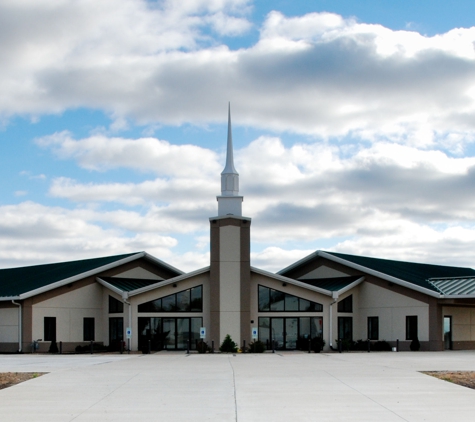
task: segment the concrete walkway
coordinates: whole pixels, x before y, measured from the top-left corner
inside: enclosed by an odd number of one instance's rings
[[[0,355],[0,371],[35,372],[49,372],[48,374],[4,390],[0,390],[0,413],[2,421],[49,421],[240,421],[366,421],[475,421],[475,391],[427,376],[418,372],[425,370],[475,370],[475,351],[458,352],[306,354],[302,353],[283,353],[256,355],[187,355],[183,353],[163,352],[153,355],[56,355]]]

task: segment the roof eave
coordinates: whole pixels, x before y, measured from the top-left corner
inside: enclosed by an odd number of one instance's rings
[[[320,293],[332,297],[332,292],[328,290],[313,286],[303,282],[296,280],[277,274],[276,274],[251,266],[251,271],[283,282]]]
[[[125,293],[125,291],[121,289],[120,289],[113,285],[107,282],[99,277],[96,277],[96,281],[108,289],[121,296]]]
[[[335,292],[339,295],[341,295],[352,289],[360,284],[365,280],[365,276],[361,276],[361,277],[341,289]]]
[[[371,269],[363,266],[332,255],[326,252],[321,251],[317,251],[318,256],[322,257],[349,267],[377,277],[385,280],[408,288],[425,294],[436,298],[440,298],[441,296],[439,293],[403,280]]]
[[[471,293],[473,294],[458,295],[454,294],[450,295],[444,295],[442,294],[440,295],[440,299],[475,299],[475,294]]]
[[[21,297],[19,296],[2,296],[4,297],[0,297],[0,302],[7,301],[17,300],[21,300]]]

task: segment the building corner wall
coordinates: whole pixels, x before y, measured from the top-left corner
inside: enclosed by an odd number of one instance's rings
[[[240,347],[244,340],[249,344],[250,334],[250,219],[230,216],[223,218],[210,219],[210,323],[208,339],[215,341],[215,347],[219,346],[228,333]]]

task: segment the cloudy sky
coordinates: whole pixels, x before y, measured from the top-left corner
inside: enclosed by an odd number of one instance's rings
[[[276,271],[318,249],[389,258],[475,267],[475,26],[475,2],[431,0],[289,0],[283,1],[243,0],[0,0],[0,268],[127,253],[143,250],[185,271],[209,265],[209,218],[217,214],[216,195],[220,194],[220,176],[225,160],[227,105],[231,101],[236,164],[244,197],[243,214],[252,218],[252,265]]]

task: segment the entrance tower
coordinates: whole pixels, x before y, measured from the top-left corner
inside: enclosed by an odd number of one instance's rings
[[[249,344],[250,332],[250,233],[251,218],[242,217],[242,207],[243,197],[239,195],[239,175],[234,167],[231,120],[230,105],[228,111],[228,130],[226,164],[221,176],[221,195],[217,197],[218,205],[218,216],[210,218],[210,302],[211,306],[210,311],[211,320],[210,327],[210,339],[217,341],[220,345],[228,333],[240,347],[244,340]]]

